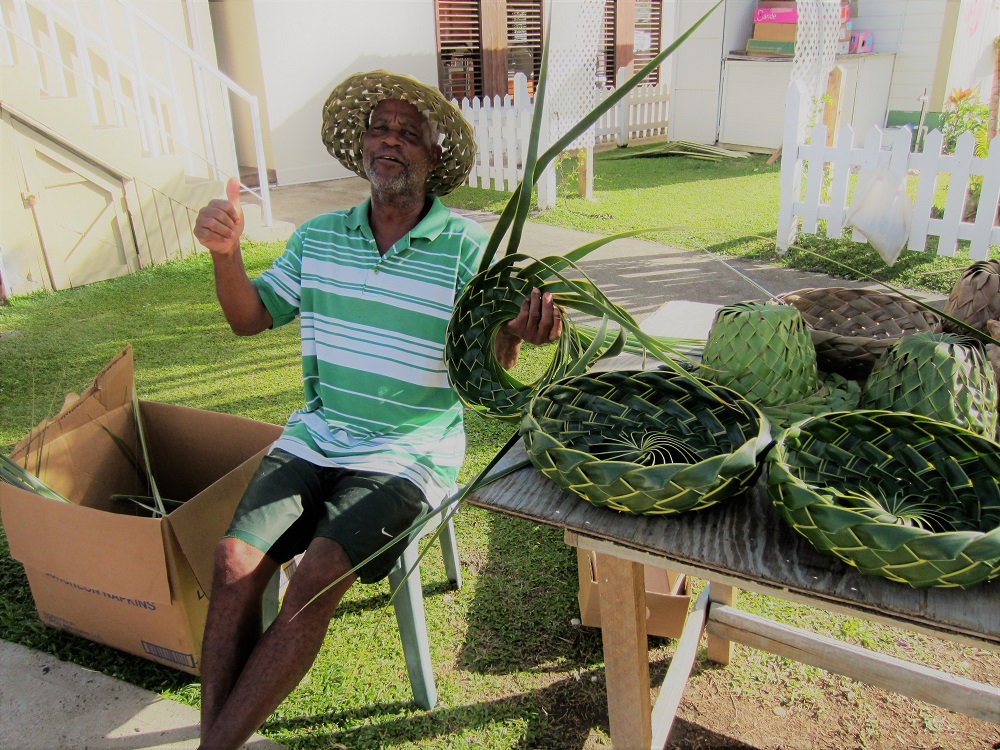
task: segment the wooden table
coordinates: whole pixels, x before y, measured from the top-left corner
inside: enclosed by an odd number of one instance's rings
[[[664,747],[703,631],[707,631],[710,660],[728,664],[732,641],[743,643],[985,720],[1000,724],[1000,689],[849,645],[745,613],[733,607],[735,590],[743,589],[1000,652],[1000,579],[969,589],[915,589],[880,578],[862,575],[834,558],[823,556],[785,523],[768,499],[762,481],[751,492],[704,511],[672,517],[634,516],[596,507],[566,492],[529,466],[479,490],[467,500],[475,506],[563,528],[567,544],[598,553],[599,586],[611,734],[615,749]],[[690,612],[655,707],[651,706],[646,630],[643,564],[672,569],[709,582]],[[517,443],[494,469],[499,472],[526,458],[522,443]]]

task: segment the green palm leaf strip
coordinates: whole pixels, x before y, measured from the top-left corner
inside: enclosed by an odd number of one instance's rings
[[[536,182],[542,170],[570,144],[635,88],[641,81],[691,36],[694,32],[724,1],[720,0],[715,5],[663,50],[570,129],[540,156],[535,160],[540,129],[547,68],[548,43],[544,46],[530,139],[525,159],[524,177],[515,190],[503,211],[491,236],[479,270],[484,270],[493,260],[506,231],[513,224],[507,254],[516,252],[520,241],[521,233],[530,203],[530,186]]]
[[[0,453],[0,481],[4,482],[20,489],[40,495],[44,497],[67,503],[71,502],[7,456]]]

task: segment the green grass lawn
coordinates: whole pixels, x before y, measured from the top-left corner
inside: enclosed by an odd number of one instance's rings
[[[969,261],[967,248],[954,257],[936,255],[937,238],[929,238],[927,253],[904,250],[896,264],[890,269],[872,247],[844,239],[830,240],[821,235],[800,235],[797,245],[781,256],[774,247],[780,198],[780,162],[768,167],[764,154],[712,162],[681,157],[657,158],[630,158],[657,149],[656,144],[597,152],[595,157],[593,202],[578,196],[575,160],[560,183],[556,207],[531,215],[530,220],[606,235],[622,231],[661,226],[672,230],[648,235],[649,239],[684,248],[703,249],[729,256],[756,260],[847,278],[863,278],[844,269],[844,264],[894,286],[947,294]],[[448,204],[457,207],[500,212],[509,197],[506,193],[462,187],[447,198]],[[945,175],[939,183],[934,204],[943,208],[949,182]],[[991,245],[990,258],[1000,258],[1000,247]]]
[[[425,600],[440,704],[432,713],[413,707],[386,583],[350,590],[313,670],[264,727],[263,733],[293,748],[588,748],[605,746],[607,723],[600,633],[576,624],[576,558],[555,529],[466,508],[456,521],[466,587],[450,591],[437,553],[424,560]],[[128,343],[134,347],[136,388],[141,398],[231,413],[280,424],[302,402],[297,324],[249,339],[232,336],[215,301],[209,258],[197,256],[125,277],[59,293],[18,298],[0,312],[0,449],[5,452],[38,421],[57,412],[66,393],[81,391],[103,365]],[[777,170],[756,157],[719,166],[685,160],[614,160],[613,153],[598,155],[597,203],[571,198],[536,219],[599,232],[648,225],[723,226],[742,237],[775,231],[768,212],[777,206]],[[748,649],[739,649],[738,658],[725,672],[700,661],[690,685],[699,707],[682,706],[681,717],[687,722],[739,737],[740,727],[719,726],[715,715],[739,701],[744,719],[775,717],[771,709],[779,705],[819,719],[836,710],[842,721],[889,711],[906,718],[910,704],[819,670]],[[36,615],[22,567],[10,558],[5,537],[0,533],[0,637],[123,679],[197,707],[199,683],[190,676],[42,626]],[[1000,657],[762,596],[744,595],[742,608],[930,665],[948,664],[954,673],[981,679],[983,673],[1000,674]],[[469,416],[469,452],[462,476],[466,481],[492,457],[514,427]],[[265,269],[281,248],[268,244],[247,246],[246,261],[251,275]],[[652,638],[650,655],[654,681],[662,679],[675,642]],[[452,205],[500,206],[501,195],[463,190],[449,200]],[[766,241],[742,239],[722,246],[715,237],[714,250],[767,254]],[[522,380],[545,365],[545,349],[526,351]],[[919,704],[926,726],[947,725],[947,713]],[[962,738],[929,734],[939,747],[963,747]],[[693,243],[713,241],[713,232],[687,232]]]

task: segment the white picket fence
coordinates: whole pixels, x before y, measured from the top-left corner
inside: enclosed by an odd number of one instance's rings
[[[908,129],[884,130],[874,126],[866,135],[863,148],[852,148],[853,133],[849,126],[842,127],[834,146],[826,146],[827,129],[821,123],[815,126],[805,139],[790,115],[786,123],[782,159],[780,204],[778,222],[778,248],[785,249],[796,241],[797,234],[818,234],[820,219],[826,222],[826,237],[842,238],[849,204],[850,174],[856,170],[862,176],[879,167],[887,167],[894,177],[908,180],[908,185],[915,188],[907,249],[925,251],[928,236],[938,236],[938,255],[955,256],[961,240],[968,241],[970,258],[977,260],[987,260],[990,245],[1000,245],[1000,228],[996,220],[1000,198],[1000,136],[992,138],[987,158],[974,157],[974,136],[968,132],[959,137],[954,154],[942,154],[943,135],[936,129],[925,136],[922,153],[911,152],[911,133]],[[978,208],[972,221],[963,220],[970,176],[982,176]],[[940,175],[950,175],[943,214],[938,218],[932,215],[935,191]],[[786,112],[796,112],[798,94],[796,87],[791,86]],[[851,240],[865,242],[860,232],[851,228]]]
[[[452,100],[473,127],[478,152],[476,162],[468,180],[468,186],[512,192],[523,176],[523,163],[530,135],[533,103],[527,92],[526,77],[519,73],[514,78],[514,96]],[[595,140],[599,143],[615,140],[619,146],[627,145],[630,139],[667,135],[669,96],[665,83],[654,86],[639,85],[595,123]],[[626,73],[624,68],[619,71],[619,82],[623,81]],[[614,91],[610,89],[598,95],[605,98]],[[544,150],[545,127],[540,152]]]
[[[640,84],[625,98],[600,118],[595,125],[595,134],[597,143],[605,143],[614,141],[620,146],[626,146],[631,139],[643,138],[667,135],[669,108],[669,95],[666,83],[662,81],[655,85]],[[628,77],[627,68],[620,68],[617,79],[619,87]],[[613,93],[614,89],[607,89],[599,93],[599,101],[603,101]]]

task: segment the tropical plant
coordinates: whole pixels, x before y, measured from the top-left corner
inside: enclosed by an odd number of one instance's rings
[[[948,105],[941,117],[942,125],[941,130],[944,137],[945,153],[954,153],[958,138],[965,132],[971,131],[979,144],[984,144],[988,130],[989,107],[979,102],[979,88],[969,88],[965,89],[953,89],[949,97]],[[986,154],[982,152],[981,157],[985,158]]]

